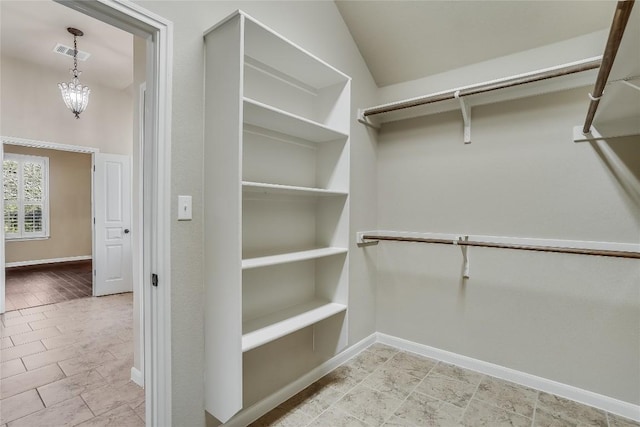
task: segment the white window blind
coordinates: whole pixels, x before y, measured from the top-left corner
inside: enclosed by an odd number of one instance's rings
[[[48,166],[49,159],[45,157],[5,153],[3,165],[4,220],[5,234],[5,239],[17,239],[44,238],[49,236]]]

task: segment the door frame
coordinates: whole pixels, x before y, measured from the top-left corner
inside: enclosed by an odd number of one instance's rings
[[[144,156],[144,231],[143,266],[144,288],[152,291],[144,293],[144,330],[150,332],[145,334],[144,374],[146,411],[146,424],[153,426],[168,426],[172,424],[171,375],[171,262],[170,252],[171,173],[171,81],[173,54],[173,23],[129,1],[121,0],[53,0],[73,9],[147,40],[146,82],[147,86],[146,96]],[[158,286],[151,286],[151,273],[158,274]]]
[[[53,0],[63,5],[147,40],[146,78],[145,139],[143,145],[144,202],[143,288],[151,292],[144,292],[144,314],[143,325],[145,346],[144,357],[145,409],[147,426],[168,426],[172,424],[171,365],[171,270],[170,242],[171,210],[171,99],[171,79],[173,63],[173,23],[127,0]],[[151,286],[151,273],[158,274],[158,286]],[[4,262],[4,248],[0,253],[0,262]],[[4,289],[4,280],[0,286]]]

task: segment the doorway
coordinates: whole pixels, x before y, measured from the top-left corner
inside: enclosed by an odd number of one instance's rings
[[[133,201],[141,201],[142,189],[132,188],[132,170],[137,171],[142,165],[132,165],[130,156],[100,153],[97,148],[66,145],[48,142],[2,137],[4,157],[3,162],[5,252],[5,311],[29,308],[89,296],[101,296],[142,290],[140,283],[134,283],[133,266],[141,264],[142,218],[133,214]],[[136,274],[135,280],[143,280]]]
[[[92,181],[91,177],[92,157],[90,153],[55,149],[42,147],[35,141],[19,141],[14,138],[2,138],[4,154],[3,169],[5,248],[5,311],[10,311],[36,307],[93,295],[93,278]]]
[[[170,72],[172,65],[172,23],[132,3],[123,3],[111,0],[92,1],[72,0],[59,3],[106,23],[143,38],[146,42],[146,98],[143,151],[143,214],[141,276],[143,280],[141,293],[143,297],[139,306],[144,353],[145,412],[147,425],[171,425],[171,334],[170,297],[171,293],[170,266],[170,171],[171,167],[170,148],[171,121]],[[0,263],[4,265],[4,247],[0,251]],[[0,293],[4,294],[4,280],[0,280]],[[4,312],[4,301],[0,300],[0,312]]]

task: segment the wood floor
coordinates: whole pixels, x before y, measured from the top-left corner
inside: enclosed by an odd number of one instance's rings
[[[73,262],[21,267],[7,268],[5,273],[6,281],[5,295],[6,299],[6,312],[45,305],[80,298],[92,296],[92,262],[90,261]]]

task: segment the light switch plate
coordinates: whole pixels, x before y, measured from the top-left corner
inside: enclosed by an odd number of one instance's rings
[[[192,196],[184,195],[178,195],[178,220],[181,221],[192,220]]]

